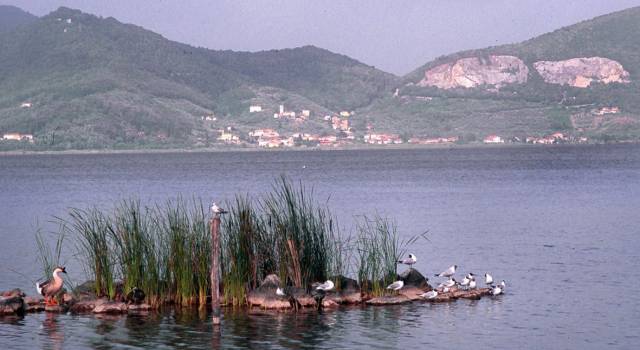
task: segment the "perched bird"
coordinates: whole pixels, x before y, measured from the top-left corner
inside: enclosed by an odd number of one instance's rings
[[[211,208],[212,213],[217,214],[224,214],[228,212],[224,209],[220,207],[214,202],[213,201]]]
[[[438,292],[435,290],[431,290],[431,291],[421,294],[420,297],[427,299],[434,299],[438,296]]]
[[[438,285],[438,288],[442,288],[447,287],[445,288],[450,288],[454,287],[457,283],[456,279],[452,277],[446,281]]]
[[[439,274],[434,275],[437,277],[450,277],[454,275],[456,271],[457,267],[457,265],[453,265],[451,266]]]
[[[506,283],[505,280],[502,280],[499,284],[499,285],[503,291],[504,291],[506,287]]]
[[[57,305],[57,301],[53,298],[62,288],[64,281],[60,274],[63,273],[67,274],[65,267],[56,267],[52,274],[53,278],[47,281],[40,283],[36,283],[36,288],[38,293],[45,297],[45,303],[48,305]]]
[[[472,279],[469,284],[469,289],[475,289],[477,285],[475,279]]]
[[[465,286],[463,287],[469,286],[470,281],[471,283],[471,278],[470,280],[469,276],[465,276],[461,282],[460,281],[460,286]]]
[[[392,283],[393,284],[388,285],[386,289],[389,289],[397,291],[403,288],[404,284],[405,283],[401,280],[399,280]]]
[[[408,256],[408,258],[402,259],[397,261],[397,263],[399,263],[411,266],[417,262],[417,257],[413,254],[411,252]]]
[[[318,285],[317,285],[315,289],[325,291],[325,292],[333,289],[334,287],[334,283],[330,280],[328,280],[323,283]]]
[[[278,287],[276,290],[276,295],[281,296],[286,296],[286,295],[282,288]]]
[[[127,295],[125,300],[129,303],[137,304],[141,304],[144,300],[146,296],[143,290],[140,289],[136,287],[134,287]]]
[[[443,287],[442,290],[443,293],[447,293],[450,292],[450,288],[448,287]]]
[[[493,278],[489,273],[485,273],[485,284],[488,286],[490,286],[494,283]]]
[[[499,295],[503,293],[503,290],[498,284],[491,289],[491,293],[494,297],[495,296]]]

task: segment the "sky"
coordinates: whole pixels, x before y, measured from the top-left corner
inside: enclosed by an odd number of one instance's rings
[[[212,49],[256,51],[313,45],[348,56],[396,75],[403,75],[439,56],[463,50],[517,42],[593,17],[640,5],[640,0],[428,0],[420,1],[358,0],[348,1],[326,0],[137,0],[0,0],[0,4],[17,6],[37,16],[42,16],[62,6],[73,8],[104,17],[113,17],[122,22],[135,24],[158,33],[169,39]]]

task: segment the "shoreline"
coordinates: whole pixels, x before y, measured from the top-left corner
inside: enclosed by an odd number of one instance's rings
[[[0,156],[41,155],[100,155],[123,154],[164,154],[187,153],[220,153],[243,152],[295,152],[318,151],[381,150],[406,150],[421,149],[428,150],[451,149],[514,148],[537,147],[582,147],[612,145],[640,144],[640,142],[634,141],[626,142],[604,143],[568,144],[528,144],[524,143],[492,144],[475,143],[471,144],[432,144],[428,145],[420,144],[367,145],[357,145],[330,147],[303,147],[281,148],[237,147],[198,148],[192,149],[187,148],[149,149],[96,149],[74,150],[45,150],[41,151],[27,150],[22,150],[0,151]]]

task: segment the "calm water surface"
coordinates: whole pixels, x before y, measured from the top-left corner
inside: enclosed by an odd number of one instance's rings
[[[419,303],[393,307],[348,308],[317,313],[267,313],[225,312],[220,337],[214,337],[208,316],[194,312],[167,310],[145,316],[105,317],[36,314],[20,318],[0,318],[0,348],[210,348],[215,345],[227,348],[383,348],[430,347],[564,349],[636,348],[639,341],[640,299],[640,145],[603,146],[305,152],[256,152],[185,154],[0,156],[0,290],[21,287],[33,295],[32,281],[40,277],[33,237],[36,229],[53,230],[52,215],[64,215],[67,207],[110,206],[119,199],[137,196],[148,202],[179,196],[230,199],[237,193],[259,194],[268,190],[276,177],[283,173],[314,187],[319,198],[326,199],[347,232],[353,224],[354,216],[378,212],[396,219],[401,234],[408,236],[429,229],[431,242],[421,241],[411,250],[420,258],[415,268],[429,275],[457,262],[463,270],[482,274],[487,270],[510,284],[506,296],[436,305]],[[83,270],[69,255],[67,265],[74,283],[83,281]]]

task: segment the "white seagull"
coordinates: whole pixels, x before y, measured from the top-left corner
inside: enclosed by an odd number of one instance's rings
[[[464,277],[462,281],[460,282],[460,286],[468,286],[473,279],[474,279],[474,275],[471,273],[468,274],[468,275]]]
[[[502,280],[499,284],[500,288],[504,291],[505,287],[506,289],[506,284],[505,280]]]
[[[393,284],[388,285],[386,289],[391,289],[396,291],[402,289],[404,285],[404,282],[401,280],[399,280],[392,283]]]
[[[276,290],[276,295],[280,296],[284,296],[286,295],[283,290],[282,288],[278,287]]]
[[[494,281],[493,282],[493,278],[489,273],[485,273],[485,284],[489,286],[491,286],[492,285]]]
[[[436,290],[432,290],[430,291],[429,291],[420,295],[419,296],[426,299],[434,299],[437,297],[438,293]]]
[[[475,279],[472,279],[469,284],[469,289],[475,289],[477,284],[476,283]]]
[[[444,288],[442,287],[450,288],[455,286],[457,282],[455,279],[455,278],[452,277],[448,280],[438,285],[438,288]]]
[[[457,267],[457,265],[453,265],[451,266],[439,274],[434,275],[437,277],[450,277],[454,275],[456,271]]]
[[[224,214],[228,212],[224,209],[220,207],[214,202],[213,202],[211,207],[211,211],[215,214]]]
[[[491,289],[491,293],[494,297],[495,296],[499,295],[503,293],[503,289],[498,285],[496,286],[495,286]]]
[[[402,259],[397,261],[397,263],[399,263],[411,266],[417,262],[417,257],[413,254],[411,252],[408,256],[408,258]]]
[[[334,283],[330,280],[328,280],[324,282],[324,283],[317,286],[316,285],[316,290],[328,291],[333,289],[334,287]]]

